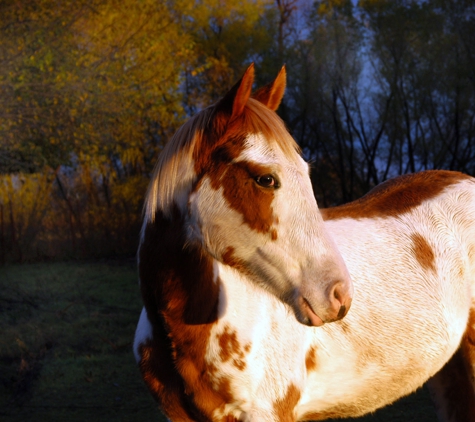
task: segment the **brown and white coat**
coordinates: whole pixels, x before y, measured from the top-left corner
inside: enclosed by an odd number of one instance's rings
[[[139,276],[144,305],[134,341],[134,352],[147,385],[166,415],[174,421],[283,421],[310,420],[363,415],[414,391],[429,379],[443,421],[475,421],[475,278],[475,180],[459,173],[436,171],[404,176],[383,184],[361,199],[341,207],[319,211],[313,195],[306,163],[302,160],[291,137],[274,111],[279,105],[285,88],[285,71],[250,99],[254,70],[250,67],[240,82],[217,104],[201,112],[179,130],[161,155],[148,192],[139,253]]]

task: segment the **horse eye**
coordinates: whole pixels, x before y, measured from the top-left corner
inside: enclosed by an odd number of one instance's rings
[[[260,186],[268,188],[273,187],[275,188],[278,187],[278,183],[275,178],[275,177],[269,174],[268,174],[256,177],[256,181]]]

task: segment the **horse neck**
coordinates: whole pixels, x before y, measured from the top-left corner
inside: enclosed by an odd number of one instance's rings
[[[185,228],[183,218],[179,212],[173,212],[172,217],[168,218],[158,212],[153,222],[149,221],[144,223],[141,243],[139,251],[139,272],[142,294],[149,315],[162,314],[167,324],[170,328],[174,323],[190,325],[209,324],[217,320],[219,286],[214,274],[214,261],[199,245],[186,245]]]
[[[261,287],[257,286],[241,272],[215,260],[198,245],[187,246],[184,218],[176,211],[170,219],[158,213],[154,221],[145,223],[139,253],[139,271],[143,301],[152,326],[165,330],[176,348],[185,351],[191,344],[204,346],[214,325],[220,322],[242,328],[249,333],[262,327],[279,326],[282,331],[284,324],[291,333],[299,332],[303,336],[302,327],[293,317],[289,319],[289,311],[282,302]]]

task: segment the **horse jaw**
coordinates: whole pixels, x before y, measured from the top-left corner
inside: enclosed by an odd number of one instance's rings
[[[305,246],[307,242],[303,242],[300,246],[296,242],[292,245],[286,244],[285,239],[292,236],[278,231],[278,239],[274,242],[267,242],[252,254],[245,259],[249,273],[254,275],[254,281],[289,305],[300,323],[310,326],[320,326],[324,324],[342,319],[347,313],[351,305],[354,291],[352,282],[346,266],[338,250],[322,243],[327,236],[326,233],[309,233],[310,246]],[[240,254],[236,249],[236,258]]]

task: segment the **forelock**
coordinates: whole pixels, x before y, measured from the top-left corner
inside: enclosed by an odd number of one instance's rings
[[[211,123],[216,124],[213,120],[217,120],[216,111],[216,106],[211,106],[198,113],[181,126],[163,149],[156,163],[148,190],[146,195],[144,208],[145,218],[149,221],[154,221],[156,210],[161,210],[165,215],[169,215],[177,196],[181,194],[186,195],[191,191],[192,185],[196,177],[194,156],[205,153],[210,160],[210,148],[214,148],[215,144],[207,145],[211,142],[220,144],[225,143],[227,139],[238,137],[246,138],[249,134],[262,133],[271,145],[276,144],[292,162],[299,160],[299,149],[296,143],[287,130],[284,123],[276,113],[265,106],[258,101],[250,98],[242,114],[233,121],[228,122],[221,140],[212,138],[217,134],[209,132],[213,129]]]
[[[198,113],[181,126],[162,150],[157,160],[148,189],[145,200],[144,208],[145,218],[151,221],[155,219],[155,214],[158,209],[162,211],[165,215],[169,215],[177,191],[186,190],[192,183],[195,176],[193,161],[193,152],[195,144],[199,143],[212,116],[213,110],[213,105]]]

